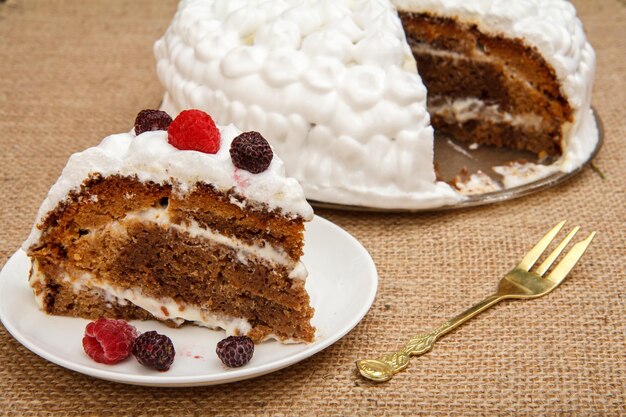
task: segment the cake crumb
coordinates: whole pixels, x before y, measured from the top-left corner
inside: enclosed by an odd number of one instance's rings
[[[502,187],[494,180],[486,174],[480,170],[473,174],[469,175],[467,169],[464,168],[455,178],[451,184],[463,195],[471,195],[487,193],[501,190]]]

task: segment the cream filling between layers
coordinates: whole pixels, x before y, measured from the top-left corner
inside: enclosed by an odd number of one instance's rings
[[[75,293],[88,289],[99,289],[107,302],[125,305],[129,302],[147,311],[158,319],[172,321],[179,325],[186,321],[190,321],[198,325],[214,329],[219,328],[225,330],[228,335],[245,334],[253,328],[247,319],[217,314],[198,306],[178,303],[173,298],[165,297],[159,299],[146,296],[138,289],[127,289],[110,285],[97,279],[91,273],[84,273],[79,277],[71,277],[66,273],[63,280],[71,284]]]
[[[536,130],[541,130],[542,119],[539,115],[532,113],[511,114],[500,110],[498,104],[488,104],[475,97],[452,99],[448,97],[434,96],[428,98],[428,111],[431,115],[441,115],[449,123],[463,123],[469,120],[477,119],[490,121],[496,123],[507,123],[516,127],[527,127]],[[410,46],[413,52],[448,58],[457,61],[497,62],[501,60],[486,55],[477,49],[471,58],[458,52],[435,49],[426,44],[414,43]],[[536,89],[526,78],[517,73],[514,68],[507,66],[507,70],[517,81],[521,81],[530,89]]]
[[[125,306],[130,303],[145,310],[158,319],[165,320],[170,320],[179,325],[187,321],[191,322],[196,325],[213,329],[223,329],[227,335],[246,335],[253,327],[246,318],[229,316],[212,312],[204,308],[194,305],[177,303],[174,299],[168,297],[156,298],[145,296],[139,289],[128,289],[110,285],[95,278],[93,274],[86,272],[77,277],[73,277],[64,272],[62,281],[71,284],[73,291],[77,294],[83,291],[97,291],[107,303]],[[45,284],[45,274],[40,270],[38,261],[34,259],[32,271],[29,280],[31,287],[36,283]],[[286,338],[282,339],[277,335],[271,332],[263,340],[275,339],[283,343],[302,343],[296,339]],[[44,305],[45,291],[39,293],[34,295],[40,310]]]
[[[505,69],[505,74],[511,78],[524,84],[528,89],[537,90],[535,86],[523,75],[518,72],[514,67],[507,65],[506,61],[496,57],[487,55],[479,49],[474,49],[473,53],[471,57],[458,52],[446,50],[436,49],[427,44],[421,43],[412,43],[411,48],[412,52],[417,54],[418,53],[427,54],[440,57],[448,58],[454,61],[467,61],[487,63],[501,63]]]
[[[242,264],[247,264],[250,258],[259,258],[277,264],[292,268],[288,277],[292,279],[306,280],[308,273],[305,266],[300,261],[294,262],[284,250],[274,247],[269,243],[264,246],[249,244],[239,239],[221,234],[215,231],[201,227],[195,220],[189,220],[189,225],[172,224],[167,208],[151,208],[147,209],[128,213],[125,217],[118,222],[110,223],[102,227],[106,228],[115,227],[114,225],[120,225],[126,221],[138,220],[138,221],[154,223],[162,227],[168,228],[185,233],[194,238],[203,238],[222,245],[227,246],[233,249],[237,252],[237,258]]]
[[[253,328],[247,319],[217,314],[197,306],[181,304],[168,297],[158,299],[146,296],[138,289],[127,289],[110,285],[95,278],[92,274],[86,272],[77,277],[73,277],[65,272],[61,281],[71,284],[74,293],[89,290],[95,290],[104,298],[107,303],[115,303],[122,306],[131,303],[145,310],[158,319],[172,321],[179,325],[186,321],[202,326],[214,329],[224,329],[228,335],[245,334]],[[45,274],[40,270],[38,261],[34,259],[32,271],[29,281],[31,288],[36,282],[45,285]],[[45,292],[41,291],[36,297],[38,306],[43,309]]]
[[[523,127],[530,128],[534,130],[541,130],[542,118],[535,114],[531,113],[513,114],[499,110],[499,104],[488,104],[481,100],[473,97],[457,99],[445,98],[437,96],[429,99],[428,110],[431,115],[438,115],[444,118],[447,123],[463,123],[470,120],[478,119],[495,123],[506,123],[516,127]]]

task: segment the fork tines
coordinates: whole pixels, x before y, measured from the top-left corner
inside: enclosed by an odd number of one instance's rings
[[[554,281],[560,281],[568,274],[584,253],[597,232],[593,231],[586,239],[575,244],[572,248],[556,266],[546,279]],[[540,257],[546,250],[567,221],[563,220],[548,232],[526,255],[518,265],[517,267],[526,271],[530,271]],[[533,272],[535,274],[542,277],[559,256],[581,227],[575,226],[572,230]]]

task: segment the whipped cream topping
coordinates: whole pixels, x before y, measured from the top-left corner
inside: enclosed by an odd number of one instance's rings
[[[233,164],[229,152],[231,141],[242,132],[231,125],[220,127],[221,142],[219,151],[214,155],[195,151],[179,150],[168,143],[166,131],[155,131],[145,132],[137,136],[132,133],[124,133],[108,136],[97,146],[72,155],[58,180],[52,187],[40,208],[34,225],[30,235],[22,246],[25,251],[40,238],[41,231],[37,226],[44,220],[46,215],[68,197],[69,192],[79,189],[84,180],[93,174],[137,177],[140,181],[172,184],[175,192],[183,194],[193,189],[198,182],[211,184],[224,192],[232,188],[252,204],[265,204],[269,210],[278,209],[288,216],[298,216],[310,221],[314,215],[312,209],[305,199],[303,190],[295,179],[286,177],[283,162],[275,154],[267,170],[258,174],[253,174],[245,170],[237,169]]]
[[[446,184],[436,181],[433,166],[433,133],[426,107],[426,91],[420,78],[396,10],[423,12],[460,19],[477,25],[482,31],[519,39],[540,51],[555,70],[564,92],[574,110],[574,122],[565,128],[564,155],[544,172],[571,171],[585,162],[596,145],[598,134],[594,119],[590,115],[591,88],[595,69],[595,55],[585,36],[573,6],[565,0],[479,0],[475,1],[451,0],[293,0],[252,2],[240,0],[183,0],[167,32],[154,45],[158,75],[166,91],[162,108],[174,115],[186,108],[202,108],[221,121],[263,133],[285,161],[287,172],[302,183],[308,198],[329,202],[387,208],[429,208],[457,202],[465,198]]]
[[[424,208],[457,202],[463,197],[446,184],[436,181],[433,165],[433,133],[426,108],[426,91],[417,72],[414,60],[396,11],[389,1],[299,0],[252,2],[233,0],[225,1],[183,0],[166,34],[154,44],[158,75],[166,90],[163,108],[173,115],[186,108],[202,108],[224,123],[233,123],[245,130],[258,130],[268,139],[285,162],[288,173],[302,183],[308,198],[339,203],[386,207]]]

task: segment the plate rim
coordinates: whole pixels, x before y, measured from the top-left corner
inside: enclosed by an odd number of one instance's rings
[[[455,203],[436,207],[420,208],[387,208],[334,203],[308,199],[309,203],[316,208],[349,211],[380,213],[415,213],[445,211],[452,211],[461,209],[505,202],[539,192],[565,182],[577,175],[596,157],[603,145],[605,131],[603,122],[596,109],[592,107],[592,112],[598,131],[598,139],[594,148],[586,160],[579,166],[568,172],[556,172],[526,184],[491,192],[468,196],[463,200]]]
[[[246,379],[250,379],[283,369],[315,355],[335,343],[346,335],[358,325],[369,311],[377,295],[379,280],[377,268],[370,254],[360,241],[341,227],[317,214],[312,221],[317,221],[335,232],[343,235],[355,243],[355,247],[365,255],[370,286],[370,290],[364,298],[364,302],[350,320],[336,334],[328,335],[318,341],[314,341],[305,349],[290,356],[273,361],[250,369],[243,368],[227,370],[228,376],[224,377],[223,373],[210,375],[182,376],[160,376],[156,379],[151,375],[136,375],[95,368],[71,361],[49,352],[32,341],[7,318],[5,303],[0,303],[0,321],[15,340],[23,346],[38,356],[56,365],[91,377],[125,384],[160,387],[182,387],[214,385],[235,382]],[[10,257],[0,271],[0,299],[6,285],[9,266],[21,261],[19,257],[26,257],[26,261],[30,262],[25,252],[20,247]],[[306,247],[306,229],[305,231],[305,249]]]

